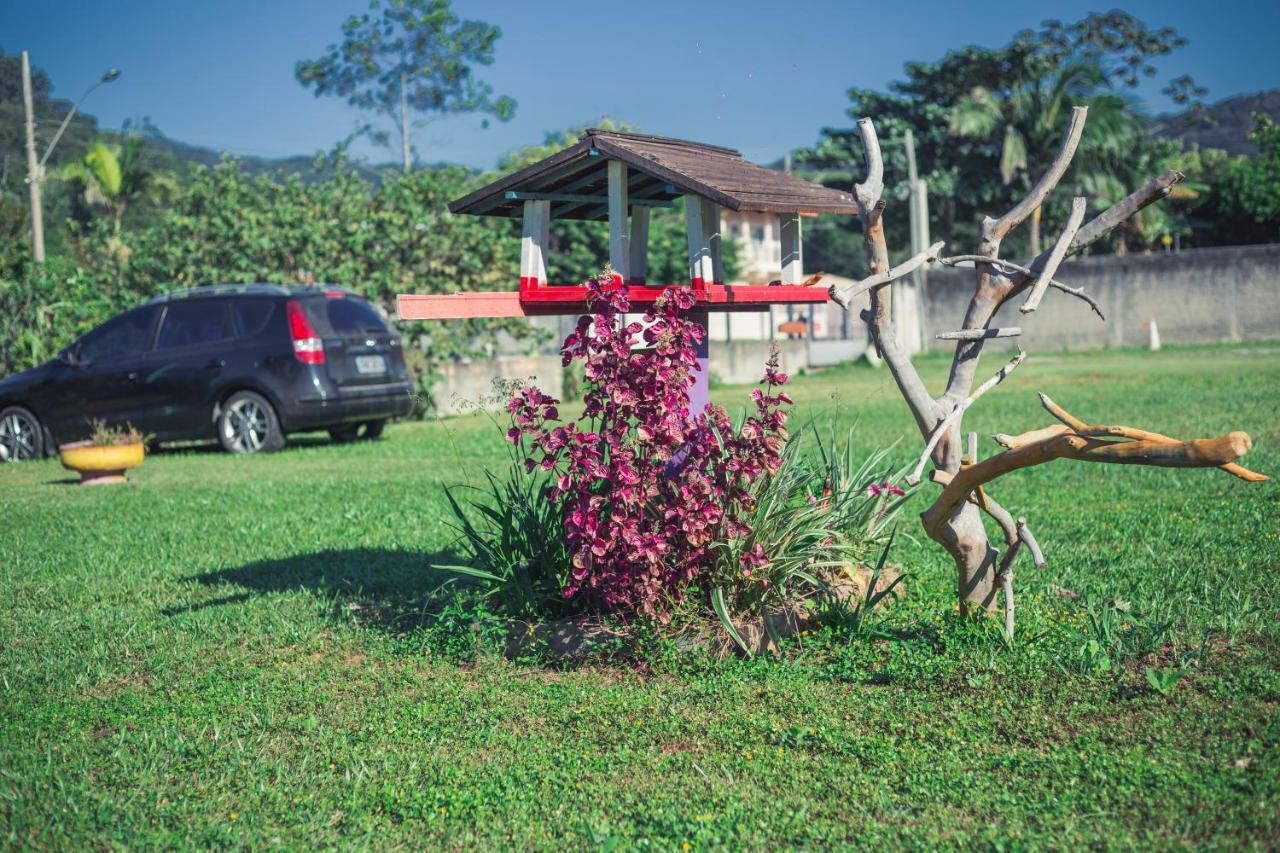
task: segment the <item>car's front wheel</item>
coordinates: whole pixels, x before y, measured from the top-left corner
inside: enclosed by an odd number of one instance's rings
[[[0,411],[0,463],[31,460],[41,458],[44,453],[43,432],[38,420],[32,412],[20,406],[9,406]]]
[[[217,420],[218,437],[224,449],[233,453],[276,452],[284,447],[285,437],[274,409],[264,397],[252,391],[240,391],[230,396],[223,405]]]

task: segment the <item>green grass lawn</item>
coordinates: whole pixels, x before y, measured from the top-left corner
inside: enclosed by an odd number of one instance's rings
[[[303,438],[278,455],[243,459],[202,450],[154,455],[125,487],[78,489],[55,461],[0,467],[0,847],[211,846],[610,847],[908,845],[1163,847],[1188,844],[1274,848],[1280,835],[1280,606],[1280,485],[1250,485],[1220,472],[1053,463],[1001,479],[991,493],[1031,523],[1050,561],[1044,572],[1019,564],[1019,638],[955,617],[953,568],[932,542],[900,540],[892,558],[910,571],[907,599],[883,613],[889,641],[811,637],[783,661],[702,661],[657,648],[645,662],[604,660],[574,668],[508,662],[430,617],[449,603],[426,564],[451,546],[442,486],[470,481],[505,458],[500,436],[485,417],[392,426],[381,442],[342,447]],[[1036,357],[972,409],[966,423],[982,436],[1048,424],[1034,393],[1043,390],[1085,420],[1135,425],[1189,438],[1246,429],[1256,441],[1248,466],[1280,474],[1280,349],[1210,348]],[[890,444],[903,463],[921,446],[885,372],[847,367],[794,381],[798,421],[849,428],[862,450]],[[1191,670],[1167,696],[1147,686],[1146,668]],[[915,517],[937,487],[926,484],[908,505],[903,532],[918,533]],[[947,363],[932,357],[923,370],[937,388]],[[721,388],[714,396],[736,407],[744,388]]]

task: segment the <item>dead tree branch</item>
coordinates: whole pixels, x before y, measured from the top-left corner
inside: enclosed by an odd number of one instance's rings
[[[958,471],[931,507],[921,515],[925,530],[934,537],[940,525],[979,487],[1007,473],[1060,458],[1089,462],[1149,465],[1163,467],[1214,467],[1232,463],[1252,447],[1251,438],[1245,433],[1237,430],[1222,437],[1170,443],[1146,440],[1112,441],[1082,435],[1070,428],[1066,431],[1023,444]]]
[[[1173,445],[1180,444],[1179,440],[1159,433],[1125,426],[1091,426],[1067,412],[1042,392],[1039,396],[1043,406],[1049,413],[1076,434],[1087,437],[1121,438],[1158,444]],[[1270,479],[1267,475],[1256,472],[1234,463],[1228,463],[1217,466],[1223,470],[1248,482],[1264,482]],[[1046,427],[1046,431],[1057,427]]]
[[[939,333],[934,337],[939,340],[970,340],[1017,337],[1023,333],[1020,327],[1012,327],[977,329],[967,329],[950,332]]]
[[[882,287],[907,276],[937,256],[945,243],[939,241],[901,264],[882,273],[876,274],[842,289],[834,285],[829,290],[830,298],[847,311],[852,300],[865,292]]]
[[[936,427],[931,434],[913,472],[905,480],[912,485],[919,484],[924,467],[944,434],[959,422],[965,410],[989,390],[1001,382],[1023,362],[1028,354],[1020,349],[1017,355],[969,396],[959,402],[952,410]]]
[[[1029,268],[1003,259],[991,259],[981,255],[959,255],[936,259],[937,263],[948,266],[957,266],[961,263],[989,264],[1007,276],[1021,275],[1030,280],[1038,280],[1042,278]],[[1101,320],[1106,319],[1098,303],[1081,288],[1073,288],[1055,279],[1051,279],[1048,286],[1080,299],[1088,304]]]
[[[922,434],[926,434],[940,416],[939,410],[897,338],[891,315],[891,292],[881,289],[872,289],[870,296],[870,309],[862,315],[870,327],[874,341],[907,403]],[[881,214],[884,208],[883,193],[883,158],[874,125],[870,118],[862,118],[858,123],[867,169],[867,180],[854,186],[864,237],[864,242],[870,262],[869,276],[873,278],[889,271],[888,253]]]
[[[1038,273],[1037,279],[1019,311],[1025,314],[1035,311],[1058,268],[1065,259],[1070,245],[1082,224],[1086,208],[1086,199],[1082,197],[1074,197],[1068,220],[1062,233],[1051,249],[1048,258]]]
[[[1000,243],[1009,232],[1028,218],[1046,199],[1063,177],[1073,158],[1084,128],[1088,109],[1078,106],[1073,108],[1066,131],[1059,149],[1049,167],[1024,199],[1012,209],[998,219],[985,218],[982,227],[982,252],[990,257],[996,257]]]
[[[1010,278],[994,273],[992,263],[998,256],[1001,242],[1007,234],[1040,207],[1065,174],[1078,146],[1087,116],[1087,107],[1074,107],[1058,151],[1050,165],[1025,198],[998,219],[986,218],[982,224],[979,251],[987,263],[976,263],[977,285],[961,328],[970,329],[985,328],[1002,305],[1016,289]],[[984,341],[980,339],[956,347],[945,397],[959,399],[967,395],[974,380]],[[1040,255],[1030,267],[1033,272],[1043,269],[1058,246]]]
[[[1150,181],[1094,218],[1079,231],[1071,244],[1068,254],[1073,255],[1077,254],[1149,205],[1168,196],[1174,186],[1185,178],[1184,174],[1175,170],[1168,170],[1158,177]]]

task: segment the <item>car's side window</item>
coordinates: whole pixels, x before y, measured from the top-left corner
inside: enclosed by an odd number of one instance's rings
[[[232,304],[232,311],[241,337],[251,337],[257,335],[264,329],[274,312],[276,303],[271,299],[237,299]]]
[[[158,351],[213,343],[232,338],[233,333],[226,303],[222,301],[193,300],[168,305],[157,342]]]
[[[81,342],[78,349],[78,357],[85,362],[103,361],[143,353],[150,348],[156,312],[154,308],[130,312],[110,321],[87,335]]]

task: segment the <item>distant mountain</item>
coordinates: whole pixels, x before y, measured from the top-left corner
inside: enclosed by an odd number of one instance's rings
[[[155,167],[185,173],[194,165],[212,167],[222,160],[224,153],[210,148],[190,144],[159,135],[148,135],[146,143],[147,155]],[[332,170],[317,170],[315,156],[301,155],[273,158],[244,155],[233,155],[244,171],[253,176],[264,174],[275,175],[281,172],[288,174],[298,173],[304,181],[316,180],[326,176]],[[369,180],[378,180],[385,171],[400,168],[395,163],[372,164],[356,161],[351,164],[361,176]]]
[[[1247,136],[1253,125],[1252,114],[1262,112],[1280,120],[1280,88],[1257,93],[1232,97],[1199,110],[1191,109],[1178,113],[1159,116],[1151,124],[1151,131],[1159,136],[1182,140],[1185,148],[1193,144],[1203,148],[1215,148],[1224,150],[1233,155],[1244,154],[1252,156],[1257,153],[1257,147]]]

